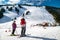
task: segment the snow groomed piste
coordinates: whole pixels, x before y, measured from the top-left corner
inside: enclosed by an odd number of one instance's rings
[[[60,35],[59,35],[60,32],[59,31],[60,31],[60,27],[58,26],[57,27],[52,27],[52,26],[51,27],[49,26],[49,27],[46,27],[46,29],[43,28],[42,26],[35,26],[33,27],[31,25],[35,25],[35,24],[43,23],[43,22],[48,22],[52,24],[56,21],[53,19],[53,16],[51,14],[50,15],[48,11],[46,11],[45,6],[42,7],[34,7],[34,6],[29,7],[29,6],[22,6],[27,9],[27,10],[22,9],[21,7],[19,15],[17,14],[16,13],[15,10],[13,9],[13,11],[8,11],[8,10],[6,10],[7,11],[7,13],[4,13],[5,16],[9,17],[6,19],[6,17],[3,17],[2,19],[0,19],[1,21],[4,21],[4,23],[0,23],[0,29],[1,31],[0,31],[0,38],[1,40],[59,40],[60,39],[60,37],[59,37]],[[26,33],[28,35],[27,37],[22,37],[22,38],[19,38],[21,32],[21,28],[20,27],[22,26],[20,25],[20,20],[23,17],[21,16],[24,13],[25,16],[24,18],[26,19],[27,24],[26,27],[28,27],[26,29],[28,29],[26,30]],[[11,34],[11,30],[12,30],[12,25],[11,25],[13,21],[11,19],[14,19],[16,17],[17,19],[16,18],[17,28],[15,34],[19,36],[9,36]],[[27,15],[25,14],[27,11],[30,11],[29,15]],[[3,19],[7,20],[7,19],[11,18],[10,21],[8,20],[8,22],[7,21],[6,22]],[[28,34],[30,34],[29,36]],[[20,13],[22,13],[20,14]],[[16,6],[17,7],[17,6]],[[18,8],[19,9],[19,8]],[[10,30],[10,31],[9,31]],[[18,34],[19,34],[19,35]]]

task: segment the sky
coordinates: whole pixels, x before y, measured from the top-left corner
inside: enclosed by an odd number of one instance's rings
[[[42,2],[43,6],[51,6],[55,7],[60,8],[60,0],[43,0],[43,4]],[[28,1],[26,0],[0,0],[0,5],[3,4],[14,4],[19,3],[24,1]],[[33,2],[35,1],[39,1],[38,0],[34,0]],[[39,0],[40,1],[42,0]],[[41,2],[39,2],[39,3],[40,3]],[[37,3],[38,3],[38,2],[37,2]]]
[[[21,0],[0,0],[0,5],[3,4],[14,4],[19,2]]]
[[[44,5],[45,4],[47,6],[51,6],[60,8],[60,0],[52,0],[48,1],[49,0],[45,1]]]

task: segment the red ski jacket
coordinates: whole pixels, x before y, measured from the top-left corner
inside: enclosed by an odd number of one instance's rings
[[[25,25],[26,23],[25,19],[23,18],[22,18],[20,23],[21,25]]]

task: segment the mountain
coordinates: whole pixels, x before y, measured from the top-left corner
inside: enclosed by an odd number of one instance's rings
[[[60,8],[60,0],[1,0],[0,3],[0,5],[13,4],[27,4],[37,6],[50,6],[58,8]]]
[[[60,8],[50,7],[51,6],[46,6],[47,11],[51,13],[49,14],[51,14],[55,17],[54,18],[56,21],[57,22],[60,24]]]
[[[12,19],[14,19],[15,17],[17,18],[23,15],[22,14],[24,13],[25,17],[27,20],[35,21],[36,23],[43,23],[43,22],[47,22],[52,24],[55,23],[54,17],[45,9],[45,6],[42,6],[42,7],[35,7],[35,6],[22,6],[23,8],[20,8],[16,5],[14,8],[13,6],[8,6],[8,7],[12,7],[13,9],[12,11],[9,11],[8,9],[5,9],[7,11],[4,13],[4,16],[8,17],[6,21],[6,18],[4,17],[2,19],[0,19],[0,23],[6,23],[6,22],[10,22]],[[16,7],[17,9],[19,9],[19,15],[16,13],[15,8]],[[28,15],[26,15],[26,12],[29,11],[30,13]],[[4,8],[6,8],[6,6],[3,6]],[[10,19],[9,18],[10,18]],[[3,20],[4,19],[4,20]],[[5,21],[4,21],[5,20]]]

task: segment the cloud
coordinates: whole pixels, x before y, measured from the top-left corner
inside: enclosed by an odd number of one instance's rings
[[[3,4],[15,4],[21,1],[19,0],[0,0],[0,5]]]
[[[19,0],[10,0],[6,3],[11,4],[15,4],[21,1]]]
[[[1,3],[1,0],[0,1]]]
[[[0,0],[0,4],[4,4],[4,0]]]

